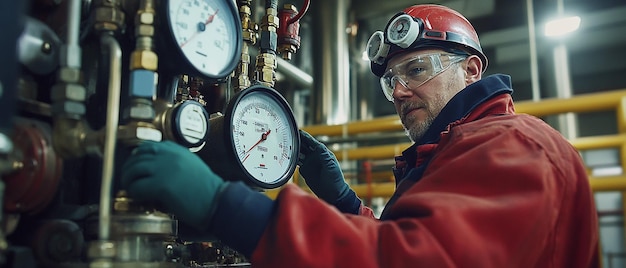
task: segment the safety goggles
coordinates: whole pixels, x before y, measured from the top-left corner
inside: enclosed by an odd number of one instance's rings
[[[408,59],[390,68],[384,73],[380,79],[380,82],[383,92],[389,101],[394,102],[393,93],[398,82],[407,89],[416,89],[444,71],[454,64],[462,61],[468,57],[465,55],[459,55],[447,53],[435,53],[431,54],[419,55]]]

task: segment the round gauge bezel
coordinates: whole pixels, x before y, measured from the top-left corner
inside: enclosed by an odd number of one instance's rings
[[[229,65],[217,75],[207,74],[199,70],[192,64],[176,41],[174,30],[171,22],[169,1],[157,1],[157,6],[160,11],[161,17],[166,19],[160,22],[163,34],[160,39],[163,46],[159,51],[159,69],[163,69],[168,73],[176,75],[186,74],[192,76],[200,77],[215,82],[223,82],[232,73],[239,63],[241,57],[241,53],[243,40],[242,31],[242,26],[238,9],[233,1],[225,1],[228,7],[227,14],[232,19],[236,29],[233,34],[236,36],[234,54]]]
[[[385,34],[389,42],[398,46],[405,49],[411,46],[420,36],[423,28],[420,20],[417,20],[411,16],[407,14],[402,14],[397,16],[390,21],[385,30]],[[390,33],[392,26],[403,20],[408,24],[408,27],[406,35],[400,38],[396,39],[392,33]],[[417,27],[417,31],[413,30]]]
[[[174,136],[178,143],[184,146],[189,147],[196,147],[201,145],[208,140],[210,128],[209,114],[208,113],[202,104],[194,100],[186,100],[173,108],[172,113],[173,122],[172,131]],[[184,134],[184,130],[181,129],[182,125],[181,119],[182,113],[184,109],[192,105],[198,107],[205,121],[204,121],[206,129],[203,137],[199,138],[199,139],[196,143],[188,141]]]
[[[224,134],[228,144],[229,150],[233,155],[236,160],[238,166],[241,170],[246,175],[246,179],[254,185],[266,189],[271,189],[279,187],[285,184],[291,178],[295,171],[298,159],[300,145],[299,130],[292,110],[290,106],[283,96],[273,89],[262,85],[254,85],[236,94],[227,105],[224,117]],[[285,117],[289,120],[288,124],[293,136],[294,146],[287,171],[281,177],[276,179],[273,183],[269,183],[261,181],[250,174],[238,157],[234,140],[232,135],[233,133],[232,129],[234,117],[234,112],[241,101],[253,93],[257,93],[266,94],[269,98],[273,100],[282,108],[282,112],[286,113]]]
[[[369,60],[379,64],[382,64],[388,53],[390,47],[389,44],[385,43],[385,39],[383,31],[376,31],[369,39],[367,43],[367,52]]]

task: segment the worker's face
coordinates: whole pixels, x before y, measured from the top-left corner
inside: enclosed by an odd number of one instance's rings
[[[394,86],[392,95],[395,108],[408,135],[412,141],[417,141],[423,136],[442,109],[453,96],[466,87],[465,73],[462,66],[464,64],[463,59],[451,60],[458,63],[452,63],[450,58],[437,56],[444,67],[449,66],[442,71],[422,81],[417,80],[422,83],[411,83],[409,78],[400,76],[400,81],[393,81]],[[411,70],[416,67],[405,65],[418,56],[436,53],[448,54],[439,50],[423,50],[396,56],[389,61],[388,66],[397,66]]]

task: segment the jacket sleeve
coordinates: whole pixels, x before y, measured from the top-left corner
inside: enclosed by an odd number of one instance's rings
[[[255,267],[404,267],[408,265],[418,267],[589,267],[597,250],[597,226],[594,222],[595,210],[586,176],[577,152],[554,132],[541,134],[545,129],[531,130],[548,137],[535,136],[500,124],[493,124],[489,130],[460,130],[443,138],[438,150],[421,180],[400,196],[390,209],[389,218],[383,221],[361,216],[343,214],[313,197],[293,187],[287,187],[278,195],[276,212],[253,253],[251,260]],[[456,145],[447,148],[446,143]]]

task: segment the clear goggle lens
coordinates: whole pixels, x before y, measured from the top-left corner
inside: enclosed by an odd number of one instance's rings
[[[416,89],[448,68],[453,64],[460,62],[467,58],[467,56],[444,53],[437,53],[433,54],[429,54],[416,56],[408,59],[388,69],[380,79],[381,88],[388,100],[393,102],[393,93],[397,84],[399,83],[407,89]]]

